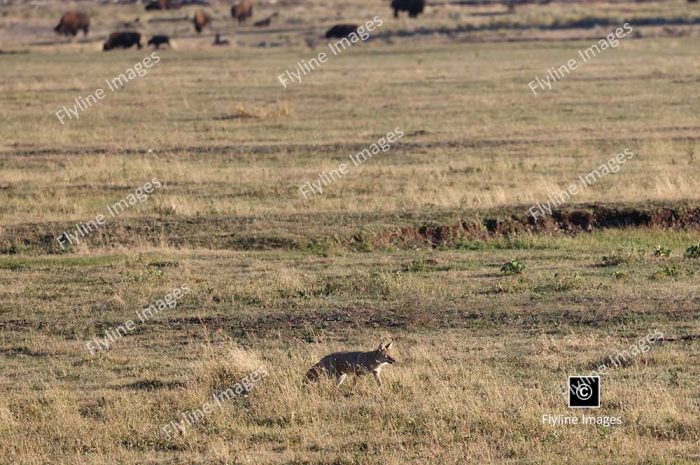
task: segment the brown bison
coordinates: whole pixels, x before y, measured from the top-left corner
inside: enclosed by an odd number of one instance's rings
[[[141,34],[137,32],[112,32],[103,46],[103,50],[106,51],[118,48],[129,48],[136,44],[139,49],[142,49],[141,40]]]
[[[196,10],[198,11],[194,15],[194,19],[191,21],[194,25],[194,29],[198,34],[212,21],[208,14],[201,10]]]
[[[426,0],[392,0],[391,6],[394,11],[394,17],[398,18],[400,11],[407,11],[410,17],[414,18],[423,12],[426,4]]]
[[[198,10],[194,16],[193,22],[195,29],[197,33],[201,33],[204,28],[211,22],[211,18],[202,10]]]
[[[236,18],[240,24],[245,21],[253,15],[253,4],[251,0],[242,0],[235,4],[231,8],[231,15],[235,20]]]
[[[66,12],[61,18],[59,24],[53,29],[56,33],[65,35],[76,36],[81,29],[86,36],[88,34],[90,22],[87,14],[80,12]]]

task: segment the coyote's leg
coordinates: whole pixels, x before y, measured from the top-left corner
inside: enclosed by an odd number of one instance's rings
[[[381,380],[380,375],[378,371],[373,371],[373,375],[379,387],[381,388],[383,384]]]
[[[347,375],[348,374],[344,373],[337,377],[337,387],[341,387],[340,386],[344,381],[346,379]]]

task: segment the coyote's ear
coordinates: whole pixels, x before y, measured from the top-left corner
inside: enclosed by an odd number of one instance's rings
[[[393,341],[390,341],[385,347],[386,351],[387,350],[391,349],[393,345]]]
[[[380,351],[381,351],[385,350],[386,346],[387,345],[383,342],[381,342],[377,350]]]
[[[380,344],[378,349],[379,351],[388,350],[392,347],[393,343],[393,341],[390,341],[388,344],[383,342]]]

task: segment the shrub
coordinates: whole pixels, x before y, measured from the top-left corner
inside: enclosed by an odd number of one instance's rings
[[[700,244],[689,246],[685,253],[685,257],[688,258],[700,258]]]
[[[512,260],[502,265],[501,270],[504,274],[509,275],[513,275],[522,273],[524,266],[520,261],[516,260]]]
[[[654,256],[659,257],[670,257],[671,253],[671,249],[667,247],[659,245],[657,245],[653,253]]]

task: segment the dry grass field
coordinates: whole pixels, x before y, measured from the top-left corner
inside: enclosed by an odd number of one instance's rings
[[[288,1],[259,3],[254,20],[279,12],[269,29],[234,24],[223,1],[205,7],[215,23],[198,36],[189,22],[157,19],[191,16],[196,7],[146,14],[141,5],[13,0],[0,6],[0,380],[0,464],[361,464],[566,463],[687,464],[700,462],[700,247],[700,162],[699,158],[700,6],[680,1],[528,5],[432,6],[419,19],[393,18],[387,2]],[[380,390],[369,376],[350,378],[337,389],[331,380],[305,384],[304,372],[322,356],[334,351],[369,350],[394,339],[397,364],[384,368]],[[377,15],[385,22],[367,42],[357,44],[285,89],[277,77],[327,46],[321,34],[334,23],[366,21]],[[157,51],[160,61],[120,90],[107,91],[106,82],[152,54],[151,48],[101,52],[107,34],[137,17],[141,34],[168,33],[174,48]],[[634,32],[536,96],[527,86],[627,21]],[[618,170],[583,188],[550,216],[534,222],[527,211],[627,149],[635,155]],[[568,375],[586,375],[604,364],[610,369],[602,375],[602,407],[590,410],[569,410],[565,393]],[[404,136],[306,200],[299,187],[335,169],[397,127]],[[66,8],[85,9],[92,17],[91,33],[72,40],[56,36],[51,29]],[[553,425],[542,422],[545,415],[620,417],[621,425]],[[246,394],[213,405],[212,398],[262,368],[266,374]],[[55,113],[102,87],[105,97],[62,125]],[[144,310],[183,285],[190,292],[140,322]],[[214,406],[181,432],[162,431],[206,405]],[[104,350],[87,346],[130,322],[134,324]],[[76,227],[100,216],[106,223],[78,238]],[[113,217],[107,207],[129,198],[137,199]],[[134,192],[155,178],[159,186],[139,199]],[[639,341],[651,334],[664,335],[638,354]],[[216,31],[232,42],[227,48],[210,46]],[[625,352],[624,364],[608,363]]]

